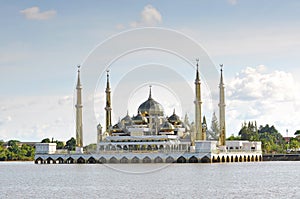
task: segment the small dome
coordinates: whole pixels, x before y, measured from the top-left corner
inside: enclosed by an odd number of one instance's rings
[[[143,103],[139,106],[138,110],[142,115],[146,116],[153,115],[162,116],[164,115],[164,111],[162,105],[154,100],[151,95],[151,86],[150,89],[149,98]]]
[[[134,116],[132,119],[133,123],[136,124],[147,124],[148,123],[147,118],[143,116],[139,111],[138,114],[139,115]]]
[[[174,126],[169,122],[167,121],[168,120],[164,121],[160,127],[160,131],[162,132],[166,132],[173,131],[174,130]]]
[[[118,123],[111,127],[111,132],[114,133],[119,133],[124,132],[123,129],[122,125],[119,121]]]
[[[128,111],[127,114],[121,121],[121,123],[125,125],[126,126],[131,125],[132,124],[132,120],[130,116],[128,115]]]
[[[182,123],[178,115],[175,114],[175,108],[173,113],[168,119],[169,122],[174,125],[178,125]]]

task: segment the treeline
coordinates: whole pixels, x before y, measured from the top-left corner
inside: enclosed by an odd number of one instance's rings
[[[270,126],[267,124],[264,126],[260,126],[258,129],[256,122],[249,122],[247,123],[245,122],[240,130],[238,134],[238,136],[231,136],[226,140],[242,140],[257,141],[261,141],[262,143],[262,147],[263,153],[285,153],[291,151],[297,151],[300,147],[300,135],[299,131],[295,131],[296,138],[292,138],[287,142],[274,126]]]
[[[20,141],[16,140],[11,140],[7,142],[7,144],[2,140],[0,140],[0,161],[30,161],[34,160],[35,151],[35,147],[26,144],[22,144]],[[68,142],[57,141],[51,140],[48,138],[43,139],[40,143],[48,143],[52,142],[57,144],[57,149],[64,149],[70,151],[74,151],[76,146],[76,141],[72,136],[72,138],[67,141]]]
[[[51,141],[49,138],[46,138],[41,141],[41,143],[55,143],[57,144],[56,149],[65,149],[69,151],[74,151],[76,147],[76,139],[72,137],[73,138],[71,138],[65,143],[61,141],[55,140],[57,141],[54,141],[53,137]]]
[[[19,140],[12,140],[8,141],[7,147],[5,146],[4,145],[4,141],[0,140],[0,161],[30,161],[34,159],[35,150],[34,147],[24,144],[21,145]]]

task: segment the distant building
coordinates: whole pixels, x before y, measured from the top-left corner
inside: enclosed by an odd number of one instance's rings
[[[35,146],[36,149],[35,150],[36,154],[54,154],[56,151],[56,143],[36,143]]]

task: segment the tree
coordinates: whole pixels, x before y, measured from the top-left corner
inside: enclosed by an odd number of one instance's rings
[[[254,125],[253,122],[248,122],[248,125],[245,121],[244,124],[243,124],[241,129],[238,134],[241,138],[241,140],[257,141],[259,140],[259,136],[258,134],[256,122],[255,123]]]
[[[297,130],[294,134],[294,135],[299,136],[300,134],[300,130]]]
[[[241,137],[239,136],[235,136],[232,134],[231,136],[226,139],[227,140],[241,140]]]
[[[259,131],[258,129],[259,138],[262,142],[262,147],[266,154],[267,153],[273,152],[277,152],[281,153],[285,151],[285,142],[283,137],[282,136],[272,124],[271,128],[267,123],[265,126],[260,126]]]
[[[69,150],[70,151],[74,151],[76,146],[76,139],[72,137],[71,139],[66,142],[65,148]]]
[[[59,149],[63,149],[64,147],[64,143],[60,141],[56,140],[55,144],[56,143],[57,144],[56,148]]]
[[[41,143],[50,143],[51,142],[49,138],[46,138],[42,140]]]

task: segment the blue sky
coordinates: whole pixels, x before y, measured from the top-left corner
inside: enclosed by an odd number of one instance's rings
[[[299,80],[296,74],[300,72],[299,66],[300,62],[299,52],[300,46],[300,1],[280,1],[220,0],[218,1],[68,1],[2,1],[0,11],[1,36],[0,41],[0,82],[1,86],[0,139],[38,140],[46,136],[61,139],[67,139],[74,135],[74,120],[73,95],[76,76],[76,65],[83,63],[87,56],[97,45],[111,36],[133,28],[150,27],[159,27],[173,29],[189,36],[201,44],[215,64],[223,63],[225,67],[225,79],[227,86],[228,134],[237,133],[241,123],[245,120],[258,120],[259,124],[263,125],[267,123],[273,124],[286,136],[285,129],[289,129],[291,135],[295,130],[300,128],[300,123],[295,119],[299,117]],[[208,109],[207,114],[210,119],[213,109]],[[193,82],[193,74],[188,81]],[[103,120],[100,113],[99,120]],[[290,115],[291,119],[285,116]]]

